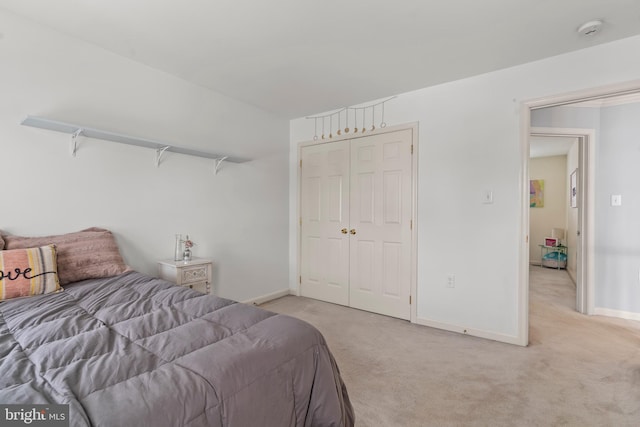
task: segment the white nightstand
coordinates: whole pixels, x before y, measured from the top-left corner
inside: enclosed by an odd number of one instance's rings
[[[167,260],[158,261],[159,269],[159,278],[173,282],[180,286],[186,286],[203,293],[210,294],[212,275],[212,259],[194,258],[190,262]]]

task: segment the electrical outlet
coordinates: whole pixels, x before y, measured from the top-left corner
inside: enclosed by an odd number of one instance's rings
[[[455,288],[455,274],[448,274],[446,280],[446,287],[451,288]]]
[[[492,204],[493,202],[493,191],[489,190],[484,190],[482,193],[482,203],[485,204]]]

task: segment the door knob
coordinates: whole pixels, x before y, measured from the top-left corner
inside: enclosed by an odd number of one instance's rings
[[[341,231],[342,234],[347,234],[347,232],[348,232],[346,228],[343,228]]]
[[[356,234],[356,230],[355,229],[351,229],[350,232],[350,234],[354,235]]]

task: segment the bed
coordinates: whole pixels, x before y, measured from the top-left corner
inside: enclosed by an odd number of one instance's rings
[[[5,300],[0,306],[0,404],[69,404],[70,426],[348,426],[354,423],[353,409],[335,361],[322,335],[312,326],[298,319],[269,312],[256,307],[208,295],[133,271],[126,271],[115,276],[86,279],[66,284],[63,291]]]

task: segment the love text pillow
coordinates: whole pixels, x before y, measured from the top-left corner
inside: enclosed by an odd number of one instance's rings
[[[55,292],[61,289],[58,278],[56,255],[56,248],[54,244],[35,248],[8,250],[0,251],[0,300],[4,300],[21,297],[40,295]]]

